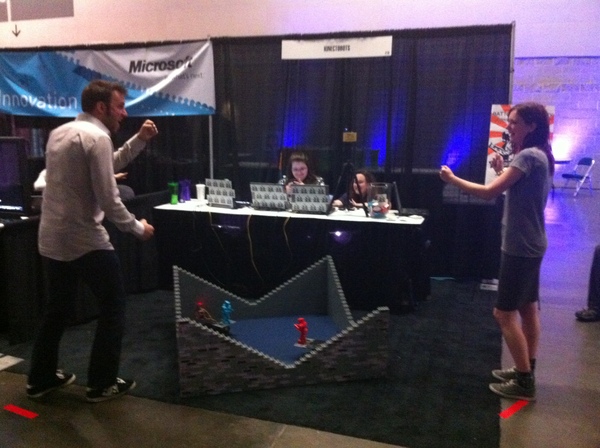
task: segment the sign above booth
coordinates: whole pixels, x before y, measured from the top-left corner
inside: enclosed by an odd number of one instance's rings
[[[26,51],[0,52],[0,112],[16,115],[36,116],[74,117],[81,112],[80,97],[82,90],[91,80],[98,79],[120,82],[128,89],[126,107],[129,116],[207,115],[215,113],[215,92],[213,50],[210,40],[180,44],[110,50]]]
[[[392,36],[380,36],[376,37],[315,40],[282,40],[282,60],[309,59],[357,58],[380,57],[390,57],[392,54]]]

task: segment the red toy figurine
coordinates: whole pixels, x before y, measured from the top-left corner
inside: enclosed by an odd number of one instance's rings
[[[297,324],[294,324],[295,328],[301,333],[297,342],[297,345],[305,346],[307,342],[306,340],[306,336],[308,331],[308,327],[306,322],[304,318],[300,317]]]

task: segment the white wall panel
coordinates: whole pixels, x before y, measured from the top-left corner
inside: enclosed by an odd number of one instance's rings
[[[515,50],[517,57],[547,56],[600,56],[600,42],[596,35],[600,29],[600,0],[505,0],[498,2],[479,0],[177,0],[73,0],[74,17],[62,17],[36,20],[12,21],[9,10],[7,18],[2,19],[2,10],[20,2],[34,4],[34,0],[0,0],[0,49],[107,43],[151,42],[196,39],[210,37],[325,33],[330,32],[442,27],[516,23],[516,37]]]

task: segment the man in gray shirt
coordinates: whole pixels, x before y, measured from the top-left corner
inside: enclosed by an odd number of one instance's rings
[[[122,339],[125,325],[125,289],[119,261],[102,222],[105,217],[116,225],[119,230],[131,233],[141,240],[148,240],[153,236],[154,228],[144,219],[138,220],[124,206],[119,195],[114,175],[114,149],[110,134],[118,130],[121,122],[127,115],[125,108],[126,89],[117,83],[97,80],[92,82],[83,90],[81,100],[83,113],[74,120],[55,129],[50,135],[46,150],[46,187],[44,191],[38,243],[48,281],[48,296],[47,311],[33,347],[27,394],[31,398],[37,398],[75,381],[75,375],[58,369],[58,354],[60,341],[64,332],[69,311],[77,298],[77,283],[79,278],[89,286],[99,303],[99,316],[89,364],[87,398],[89,402],[104,401],[121,395],[135,387],[135,381],[118,378]],[[157,132],[154,122],[147,120],[136,135],[128,143],[130,152],[137,154]]]

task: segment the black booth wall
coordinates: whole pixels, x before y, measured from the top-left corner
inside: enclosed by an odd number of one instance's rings
[[[371,169],[379,181],[397,181],[403,207],[428,209],[429,216],[425,226],[431,275],[480,278],[496,278],[499,260],[501,200],[494,204],[457,204],[443,202],[443,185],[437,174],[440,164],[447,163],[461,176],[482,183],[484,179],[491,105],[509,103],[510,94],[511,51],[512,26],[497,26],[284,37],[297,39],[393,35],[393,49],[391,58],[281,61],[281,37],[215,39],[214,43],[217,102],[215,126],[216,177],[231,179],[242,200],[249,200],[249,181],[277,181],[285,164],[285,156],[292,150],[302,150],[309,154],[314,165],[336,194],[346,189],[336,184],[345,162]],[[357,132],[357,142],[349,144],[341,140],[345,129]]]
[[[332,190],[341,192],[337,182],[345,162],[373,170],[378,180],[398,183],[403,206],[427,209],[432,275],[446,275],[491,278],[495,276],[500,204],[494,206],[449,204],[443,203],[442,184],[436,175],[440,164],[449,163],[460,176],[483,182],[491,104],[508,104],[510,95],[512,24],[456,28],[382,31],[375,32],[212,39],[214,54],[217,112],[212,121],[206,116],[174,117],[154,117],[161,133],[126,170],[130,173],[127,182],[139,194],[163,190],[169,181],[187,178],[196,183],[209,177],[209,136],[212,130],[214,138],[214,177],[231,179],[241,199],[248,199],[249,181],[276,181],[280,175],[284,156],[297,149],[307,151]],[[392,35],[392,53],[391,57],[294,61],[281,59],[281,39],[323,39],[379,36]],[[61,120],[16,117],[16,127],[55,127]],[[139,128],[143,118],[130,118],[115,138],[117,146]],[[344,130],[356,131],[359,140],[351,144],[341,141]],[[490,251],[478,257],[482,250],[470,250],[471,246]]]

